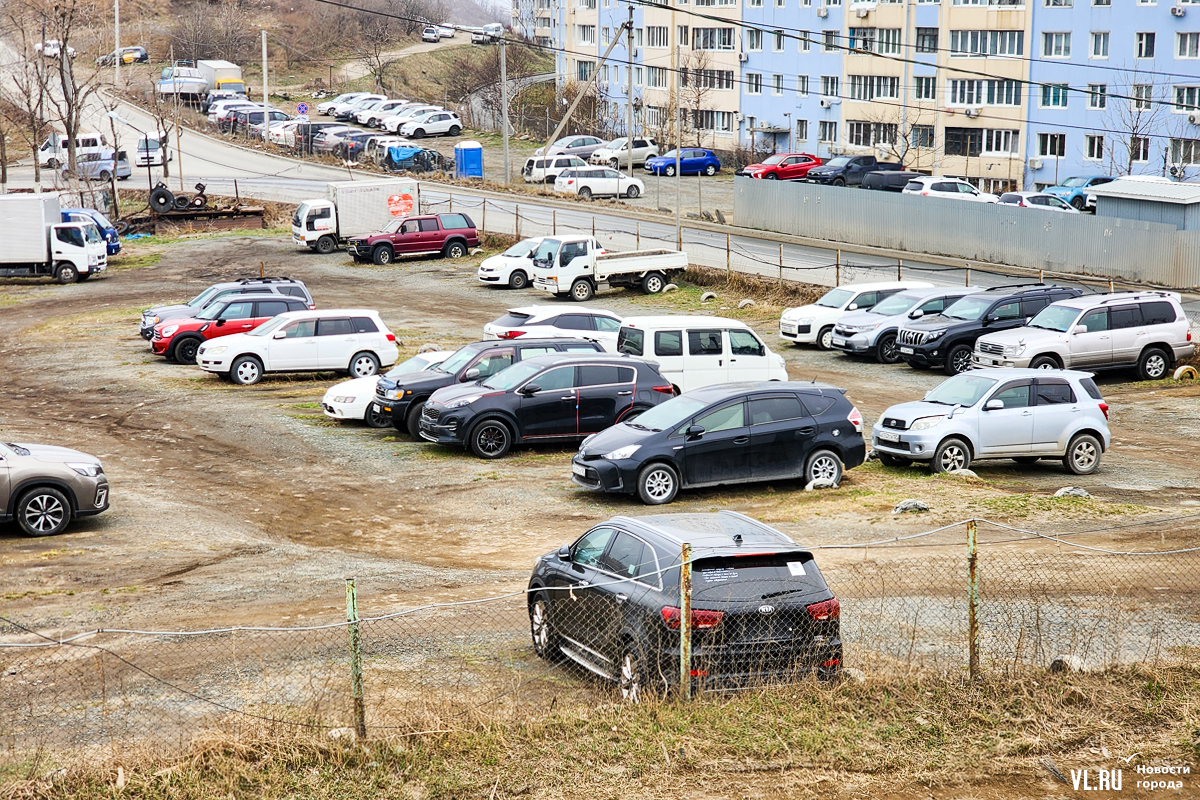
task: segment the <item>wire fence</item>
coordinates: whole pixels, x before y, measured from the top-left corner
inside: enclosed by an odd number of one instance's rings
[[[202,631],[103,629],[72,634],[0,618],[0,765],[18,765],[50,753],[55,763],[132,753],[177,754],[203,732],[324,731],[346,727],[360,734],[436,732],[485,715],[522,716],[558,704],[602,702],[633,695],[697,693],[835,677],[844,667],[882,676],[919,671],[943,675],[1021,675],[1057,664],[1088,671],[1133,664],[1164,666],[1194,660],[1200,651],[1200,553],[1175,520],[1055,536],[972,520],[899,540],[808,548],[809,557],[745,557],[721,550],[671,554],[580,540],[560,566],[566,578],[492,597],[467,597],[360,618],[358,608],[386,603],[384,591],[361,597],[349,582],[346,618],[308,627],[244,627]],[[1155,548],[1112,546],[1111,541],[1146,541],[1154,533]]]

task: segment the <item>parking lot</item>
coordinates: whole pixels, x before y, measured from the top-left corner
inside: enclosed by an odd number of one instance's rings
[[[320,307],[375,307],[403,343],[402,356],[429,342],[448,349],[482,337],[481,327],[510,307],[561,301],[480,286],[473,276],[478,257],[454,261],[409,261],[386,267],[352,265],[348,257],[298,251],[283,237],[243,235],[135,247],[127,259],[148,264],[160,252],[157,264],[114,269],[97,281],[66,287],[12,281],[0,289],[0,348],[6,404],[0,414],[5,439],[76,447],[101,458],[112,483],[112,509],[51,539],[26,539],[12,526],[2,529],[5,615],[36,628],[73,631],[100,626],[191,627],[338,619],[342,578],[355,574],[372,613],[438,599],[480,597],[523,584],[533,560],[611,515],[648,513],[637,500],[589,494],[569,482],[571,448],[536,447],[493,462],[411,440],[404,433],[327,422],[316,403],[337,375],[269,377],[256,387],[241,387],[153,356],[136,331],[139,310],[160,301],[186,299],[214,281],[259,273],[304,279]],[[848,472],[839,489],[806,493],[794,482],[683,493],[669,511],[734,509],[764,520],[813,545],[859,542],[918,532],[974,515],[1054,533],[1188,515],[1200,505],[1200,469],[1192,445],[1200,436],[1199,387],[1192,384],[1138,384],[1130,374],[1112,374],[1099,380],[1111,409],[1114,444],[1096,475],[1073,477],[1054,461],[1023,468],[1006,461],[978,464],[979,482],[869,464]],[[786,358],[792,379],[825,381],[846,388],[870,425],[890,403],[917,398],[944,379],[936,373],[858,362],[839,355],[786,346],[773,333],[780,309],[765,298],[744,313],[735,309],[742,296],[727,293],[701,307],[698,290],[685,285],[679,293],[650,297],[619,291],[599,295],[592,305],[624,314],[687,310],[743,316]],[[1123,548],[1147,536],[1136,527],[1080,538]],[[1056,488],[1083,485],[1094,499],[1066,505],[1048,502]],[[931,505],[927,514],[892,516],[894,503],[911,496]]]

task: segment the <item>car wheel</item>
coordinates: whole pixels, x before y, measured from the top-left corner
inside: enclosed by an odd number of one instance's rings
[[[608,165],[610,168],[615,170],[619,168],[619,162],[617,158],[612,158],[608,160]]]
[[[1039,457],[1017,457],[1012,460],[1020,465],[1025,466],[1029,466],[1034,464],[1039,461]]]
[[[231,366],[230,376],[234,383],[241,385],[254,385],[261,380],[263,373],[262,364],[254,356],[241,356],[234,360]]]
[[[842,178],[836,178],[831,181],[831,185],[836,186],[840,186],[844,187],[846,185],[846,181]]]
[[[1159,380],[1166,376],[1170,367],[1170,359],[1163,350],[1156,348],[1149,348],[1144,351],[1139,359],[1137,367],[1139,377],[1143,380]]]
[[[512,448],[512,434],[504,423],[498,420],[485,420],[472,430],[470,438],[470,446],[472,451],[477,457],[488,460],[501,458]]]
[[[665,278],[660,272],[651,272],[644,277],[642,283],[642,289],[645,294],[656,294],[661,292],[665,286]]]
[[[1087,475],[1096,471],[1099,467],[1101,452],[1101,445],[1098,439],[1090,434],[1078,434],[1073,438],[1068,446],[1066,454],[1063,459],[1064,466],[1072,473],[1076,475]]]
[[[638,475],[637,484],[638,495],[642,502],[648,505],[659,505],[671,502],[677,494],[679,487],[679,478],[677,472],[670,465],[663,463],[654,463],[643,468]]]
[[[1085,198],[1081,196],[1076,196],[1069,202],[1073,207],[1080,211],[1083,211],[1085,206]]]
[[[778,180],[778,176],[774,173],[767,173],[762,177],[766,180]]]
[[[515,270],[510,275],[508,282],[509,289],[522,289],[527,287],[529,282],[528,277],[524,271],[520,270]]]
[[[588,200],[592,199],[592,191],[588,186],[584,186],[579,188],[578,192],[578,196],[583,199]]]
[[[880,363],[889,365],[898,363],[900,360],[900,354],[897,342],[897,338],[895,334],[885,334],[880,338],[877,348],[877,359]]]
[[[640,196],[640,189],[635,185],[631,185],[628,189],[625,196],[629,199],[635,199]]]
[[[319,254],[326,255],[332,254],[336,249],[336,242],[332,236],[322,236],[316,243],[315,249]]]
[[[385,414],[381,411],[376,403],[372,402],[368,404],[364,417],[364,421],[367,426],[374,429],[379,429],[388,427],[392,425],[392,420],[390,416]]]
[[[463,258],[467,253],[467,248],[463,243],[455,241],[448,244],[443,251],[443,256],[452,259]]]
[[[448,129],[448,134],[450,137],[454,137],[458,136],[461,132],[461,128],[458,126],[453,126]]]
[[[405,418],[405,426],[411,437],[415,440],[420,440],[420,421],[425,405],[424,401],[411,404]]]
[[[900,457],[894,456],[889,454],[879,453],[878,457],[882,464],[889,467],[905,467],[910,466],[911,462],[910,460]]]
[[[112,177],[112,173],[107,170],[102,170],[99,174],[98,178],[102,182],[107,182],[111,181]]]
[[[717,166],[710,164],[705,167],[704,172],[705,175],[710,177],[715,175],[717,172]]]
[[[193,365],[196,363],[197,354],[198,350],[201,345],[201,340],[194,337],[186,337],[177,342],[173,349],[173,359],[179,363]]]
[[[669,165],[664,168],[663,172],[665,176],[669,177],[673,177],[675,174],[675,168],[673,165]]]
[[[57,159],[51,158],[46,162],[46,168],[50,170],[55,170],[59,168],[60,164]]]
[[[592,285],[588,280],[582,278],[575,281],[571,289],[571,296],[573,300],[580,302],[585,302],[593,298],[594,292]]]
[[[60,490],[50,487],[40,487],[23,494],[17,504],[16,511],[18,525],[24,534],[37,537],[55,535],[64,531],[71,518],[71,507],[66,497]]]
[[[970,368],[972,356],[972,349],[969,345],[961,344],[951,348],[946,355],[944,370],[947,374],[952,376],[962,373]]]
[[[631,642],[625,642],[619,664],[618,685],[623,700],[631,704],[639,704],[648,694],[646,663],[640,649]]]
[[[59,284],[68,284],[78,282],[79,274],[75,266],[67,262],[63,262],[58,268],[55,274],[55,278]]]
[[[535,652],[539,658],[550,661],[556,660],[560,653],[558,646],[558,637],[554,634],[551,626],[549,613],[550,605],[549,600],[544,592],[539,592],[533,596],[529,606],[530,628],[532,642]]]
[[[373,263],[377,265],[386,265],[390,263],[394,260],[394,254],[391,248],[385,245],[380,245],[373,250],[372,257]]]
[[[935,450],[932,467],[935,472],[943,473],[958,469],[968,469],[971,462],[971,456],[969,448],[963,440],[956,438],[947,438]]]
[[[353,378],[360,378],[369,377],[378,373],[380,366],[379,358],[374,353],[368,352],[359,352],[351,359],[348,370],[349,375]]]
[[[827,351],[832,349],[833,326],[828,326],[821,329],[818,335],[816,342],[819,349],[822,350]]]
[[[1030,364],[1030,368],[1034,369],[1049,370],[1059,369],[1060,366],[1056,359],[1051,356],[1046,356],[1042,355],[1033,359]]]
[[[425,134],[424,129],[417,128],[412,134],[409,138],[418,139],[424,138]]]
[[[827,481],[835,485],[840,483],[843,472],[843,466],[839,457],[832,450],[819,450],[809,456],[805,469],[804,478],[807,483],[818,481]]]

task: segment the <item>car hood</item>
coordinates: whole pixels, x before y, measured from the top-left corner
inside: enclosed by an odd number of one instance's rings
[[[438,390],[455,382],[454,376],[444,372],[430,369],[399,376],[393,379],[382,376],[378,378],[378,389],[384,391],[398,387],[402,387],[406,389],[428,391]]]
[[[626,423],[619,423],[586,439],[579,449],[579,455],[585,458],[594,458],[632,444],[641,444],[650,437],[655,436],[659,432],[637,429]]]
[[[757,171],[766,171],[777,167],[781,165],[769,165],[761,163],[754,163],[756,164],[751,164],[744,167],[744,171],[748,172]]]
[[[486,259],[481,262],[480,267],[495,268],[502,268],[512,264],[527,262],[532,266],[533,260],[527,257],[517,256],[509,256],[502,254],[497,254]]]
[[[29,456],[39,461],[50,463],[84,462],[100,465],[100,460],[94,456],[69,448],[41,444],[13,443],[29,452]]]
[[[812,168],[809,172],[810,175],[814,174],[834,174],[843,170],[845,167],[834,167],[822,165]]]
[[[198,328],[209,322],[214,322],[214,320],[201,320],[194,317],[182,316],[184,317],[173,317],[155,324],[155,329],[161,329],[171,325],[183,327],[188,327],[193,330]]]
[[[184,304],[175,304],[148,308],[141,313],[146,316],[161,316],[165,313],[180,312],[190,312],[195,310],[195,307]]]
[[[1003,345],[1009,345],[1032,341],[1043,341],[1068,338],[1068,334],[1039,328],[1021,327],[987,334],[978,340]]]
[[[1077,189],[1069,187],[1056,185],[1044,189],[1043,192],[1049,194],[1061,197],[1067,196],[1078,190],[1079,191],[1084,191],[1086,187],[1080,187]]]
[[[839,315],[843,313],[841,309],[822,306],[815,304],[809,304],[807,305],[790,308],[783,312],[784,318],[802,318],[808,316],[818,316]]]
[[[887,316],[871,313],[867,310],[860,310],[862,309],[848,312],[842,315],[839,320],[839,325],[847,327],[856,327],[876,325],[889,320],[893,318]]]
[[[474,395],[492,395],[505,394],[502,390],[484,388],[477,382],[469,382],[467,383],[458,383],[444,386],[433,393],[429,402],[445,404],[457,399]]]
[[[913,401],[892,406],[886,409],[877,422],[875,426],[882,426],[883,419],[899,419],[905,423],[905,428],[909,427],[915,420],[926,417],[935,416],[946,416],[954,407],[938,403],[933,403],[922,401]],[[961,409],[956,415],[962,413]]]
[[[963,324],[977,324],[979,321],[962,320],[951,318],[941,314],[926,316],[920,319],[910,321],[902,326],[907,329],[922,331],[939,330]]]
[[[373,396],[375,392],[375,385],[381,379],[378,375],[369,377],[353,379],[341,382],[329,388],[324,397],[331,397],[351,395],[355,397],[364,396]]]

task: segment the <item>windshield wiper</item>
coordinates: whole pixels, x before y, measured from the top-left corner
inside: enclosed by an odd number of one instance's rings
[[[806,587],[804,588],[796,588],[763,594],[760,599],[767,599],[794,593],[808,592],[812,591],[811,587]]]
[[[642,430],[647,431],[652,430],[636,422],[626,422],[628,426]]]

